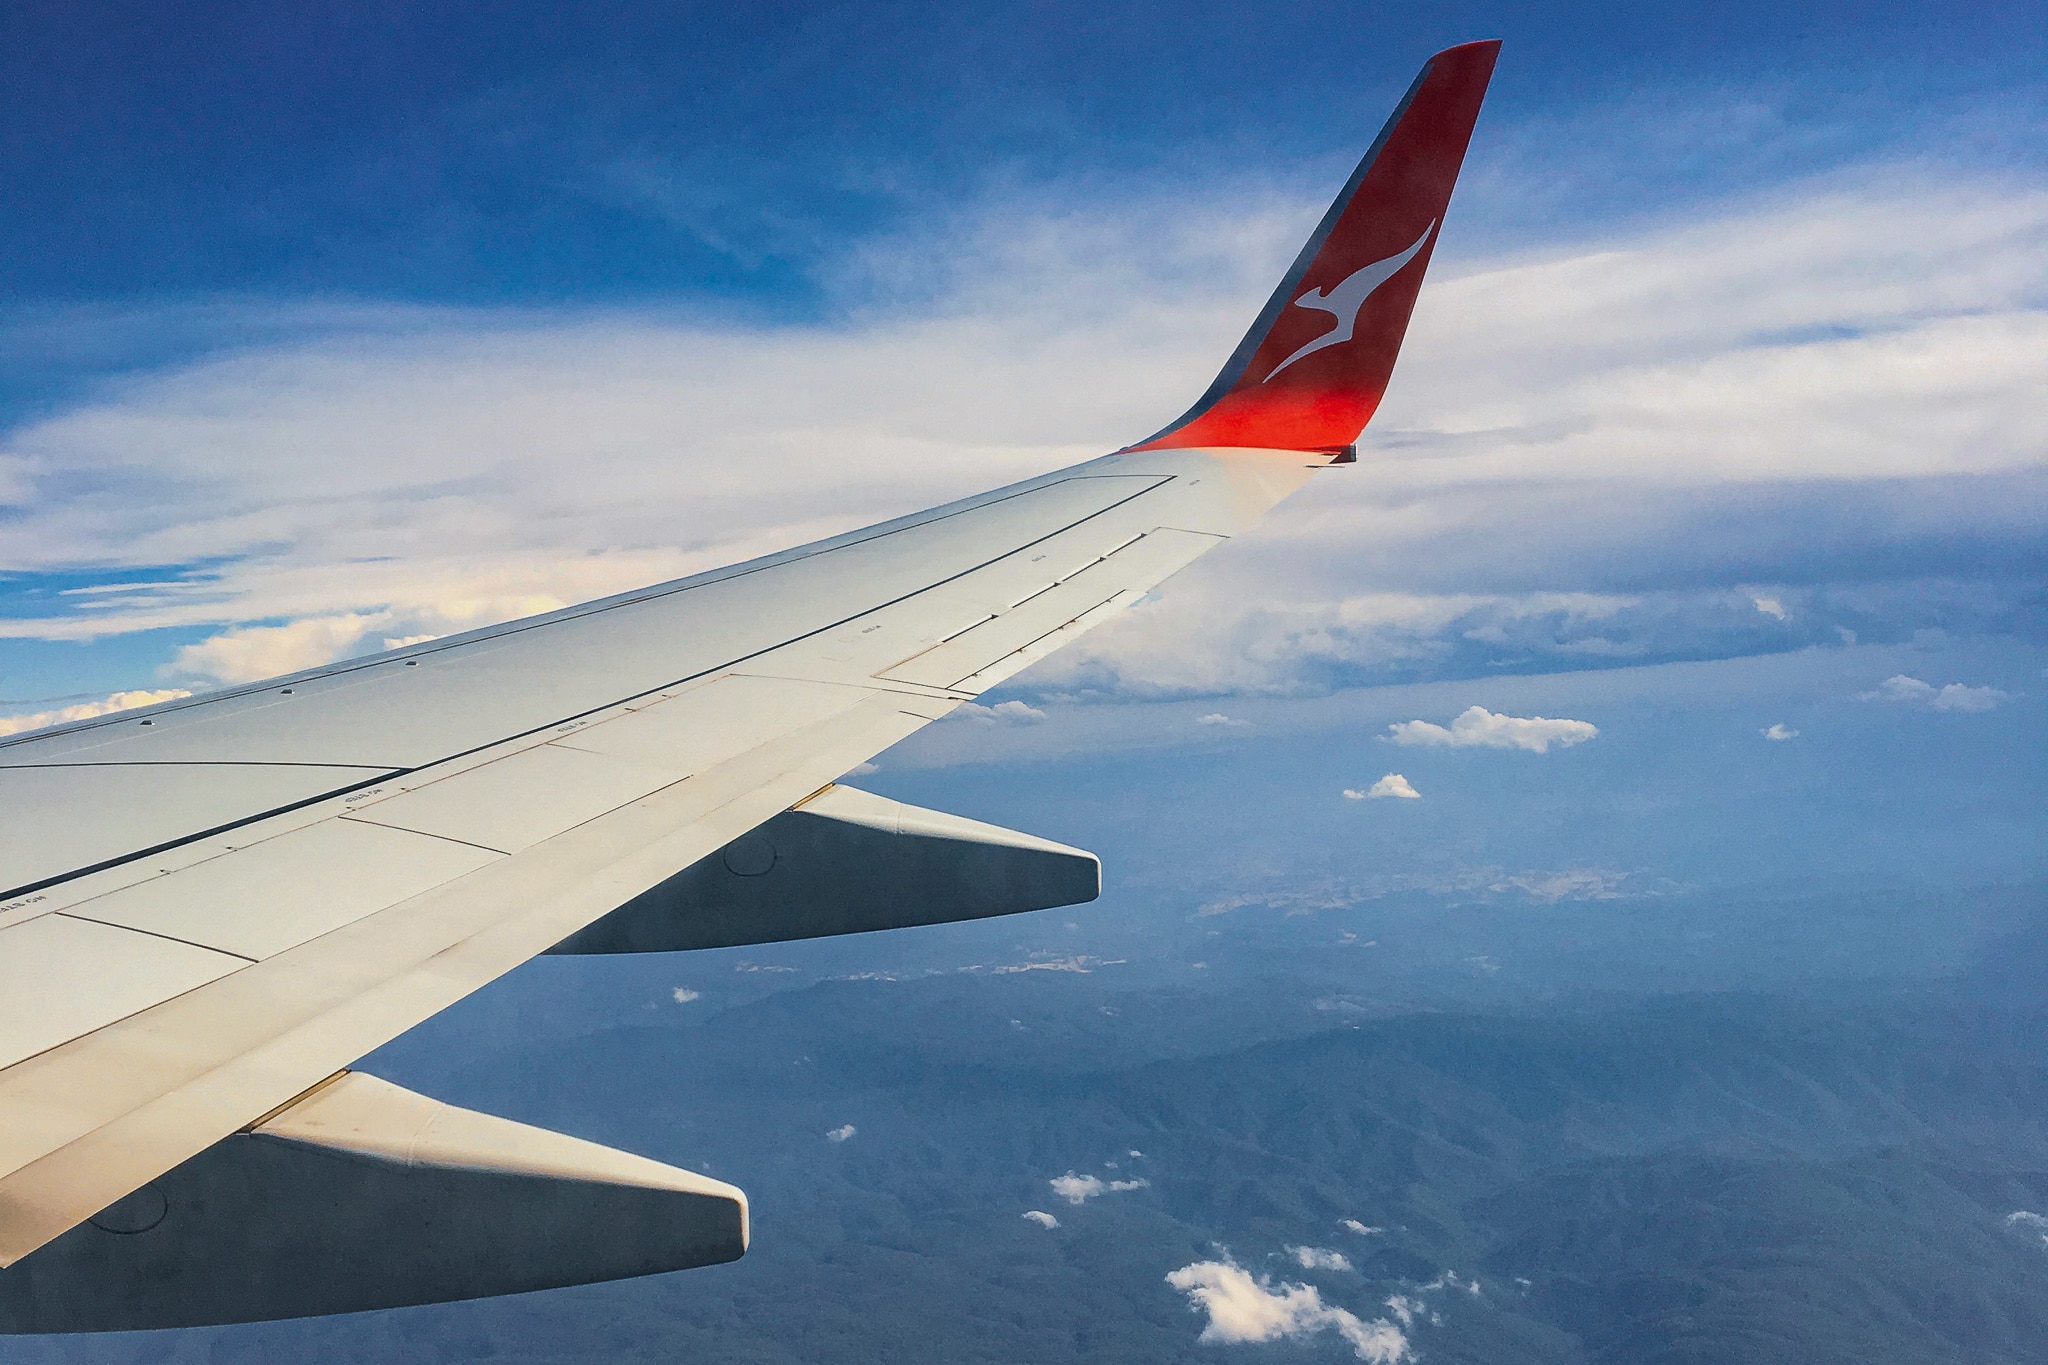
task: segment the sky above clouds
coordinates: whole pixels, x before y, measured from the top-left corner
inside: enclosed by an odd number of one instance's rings
[[[0,718],[13,730],[166,690],[203,690],[550,608],[777,549],[1096,455],[1155,428],[1204,386],[1423,56],[1475,35],[1507,40],[1497,81],[1390,394],[1353,468],[1331,471],[1260,526],[964,719],[980,743],[1053,744],[1073,710],[1159,718],[1158,744],[1253,738],[1243,702],[1444,684],[1433,710],[1378,720],[1362,761],[1318,790],[1354,814],[1441,803],[1440,760],[1556,764],[1568,749],[1641,762],[1597,713],[1598,674],[1781,659],[1810,689],[1742,722],[1758,753],[1825,743],[1802,715],[1823,704],[1896,727],[1955,723],[2039,734],[2048,516],[2048,165],[2040,155],[2048,27],[2030,6],[1985,7],[1966,25],[1921,7],[1666,9],[1268,7],[1159,12],[1144,6],[655,6],[621,3],[450,12],[399,3],[291,13],[228,5],[173,21],[144,6],[15,6],[0,22],[0,173],[14,199],[0,234]],[[1484,689],[1515,676],[1588,680],[1519,710]]]

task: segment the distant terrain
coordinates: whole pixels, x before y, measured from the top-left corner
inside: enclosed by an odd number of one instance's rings
[[[1803,886],[1571,901],[1482,892],[1462,899],[1399,894],[1308,914],[1255,905],[1204,915],[1169,898],[943,930],[670,960],[542,961],[371,1061],[374,1070],[448,1098],[629,1147],[741,1182],[754,1200],[756,1248],[734,1266],[631,1283],[350,1318],[133,1337],[9,1342],[9,1361],[342,1360],[901,1362],[1357,1360],[1395,1340],[1406,1358],[1443,1362],[2038,1361],[2048,1334],[2048,910],[2037,884],[1959,892],[1822,892]],[[1312,1284],[1316,1303],[1273,1342],[1200,1340],[1207,1316],[1169,1274],[1233,1265],[1277,1300]]]

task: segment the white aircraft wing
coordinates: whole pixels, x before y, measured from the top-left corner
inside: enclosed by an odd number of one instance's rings
[[[835,786],[837,777],[1119,612],[1332,463],[1342,463],[1384,388],[1494,60],[1482,43],[1433,58],[1212,391],[1175,428],[1119,453],[956,504],[731,568],[455,638],[0,742],[0,1267],[0,1331],[63,1331],[235,1321],[498,1293],[729,1260],[747,1244],[746,1198],[732,1186],[577,1140],[446,1106],[347,1069],[357,1058],[539,953],[689,949],[959,919],[1092,899],[1100,880],[1091,854]],[[1338,287],[1380,265],[1361,300]]]

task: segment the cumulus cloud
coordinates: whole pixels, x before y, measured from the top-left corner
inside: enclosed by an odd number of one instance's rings
[[[1038,1210],[1031,1210],[1025,1212],[1021,1215],[1023,1219],[1033,1222],[1046,1229],[1053,1229],[1060,1226],[1059,1220],[1052,1214]]]
[[[1597,727],[1585,721],[1536,717],[1522,718],[1493,713],[1475,704],[1456,717],[1448,728],[1420,720],[1391,724],[1387,738],[1398,745],[1425,746],[1515,748],[1537,753],[1547,753],[1552,744],[1568,748],[1598,735]]]
[[[855,1136],[857,1132],[857,1128],[853,1124],[849,1123],[831,1130],[824,1135],[827,1141],[836,1144],[843,1143]]]
[[[1352,1271],[1353,1266],[1345,1255],[1333,1249],[1317,1248],[1305,1246],[1294,1246],[1287,1249],[1289,1253],[1304,1270]]]
[[[1096,1175],[1078,1175],[1071,1170],[1064,1175],[1052,1178],[1049,1183],[1054,1193],[1074,1205],[1080,1205],[1093,1198],[1110,1193],[1125,1192],[1149,1187],[1150,1182],[1143,1178],[1105,1181]]]
[[[1356,1219],[1346,1218],[1341,1221],[1341,1226],[1355,1234],[1363,1236],[1369,1236],[1379,1234],[1382,1229],[1368,1225]]]
[[[390,613],[352,614],[307,618],[279,626],[236,629],[180,649],[172,665],[174,672],[230,683],[258,680],[328,663],[357,645],[373,629],[390,623]]]
[[[1988,711],[2011,699],[2013,694],[1988,686],[1968,686],[1957,682],[1937,687],[1920,679],[1905,675],[1895,675],[1882,683],[1874,690],[1858,694],[1858,699],[1921,706],[1937,711],[1970,713]]]
[[[1799,737],[1800,732],[1781,722],[1777,722],[1759,732],[1768,740],[1776,742],[1787,741]]]
[[[31,713],[0,716],[0,737],[72,722],[90,719],[112,713],[191,696],[188,690],[172,689],[117,691],[103,700],[80,703]]]
[[[1388,773],[1365,790],[1346,788],[1342,794],[1345,799],[1354,801],[1371,799],[1392,798],[1419,799],[1421,795],[1403,775],[1398,773]]]
[[[1782,602],[1775,597],[1763,596],[1755,596],[1752,600],[1758,612],[1779,621],[1787,619],[1788,613]]]
[[[701,993],[695,990],[679,986],[674,988],[671,992],[672,999],[679,1004],[689,1003],[701,999]]]
[[[1218,1343],[1255,1343],[1304,1338],[1332,1330],[1350,1345],[1358,1359],[1373,1365],[1399,1365],[1410,1358],[1409,1340],[1401,1329],[1386,1319],[1363,1320],[1348,1310],[1325,1304],[1315,1286],[1283,1282],[1276,1286],[1269,1277],[1256,1277],[1229,1259],[1196,1262],[1167,1274],[1167,1283],[1189,1296],[1191,1308],[1208,1316],[1199,1340]]]
[[[1973,687],[1951,682],[1943,687],[1929,704],[1937,711],[1981,712],[1990,710],[2011,699],[2013,694],[1988,686]]]
[[[1241,719],[1233,718],[1221,713],[1209,713],[1198,717],[1197,724],[1207,727],[1247,727],[1251,722]]]

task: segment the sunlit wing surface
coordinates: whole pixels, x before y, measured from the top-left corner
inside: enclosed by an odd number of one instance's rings
[[[1107,620],[1349,452],[1389,376],[1493,64],[1495,45],[1477,43],[1433,58],[1213,389],[1180,423],[1139,446],[993,493],[746,564],[495,629],[0,743],[0,1266],[0,1329],[42,1331],[176,1325],[331,1312],[544,1287],[728,1260],[746,1248],[746,1199],[734,1188],[640,1158],[447,1106],[346,1069],[359,1057],[540,952],[683,950],[969,918],[1093,899],[1099,867],[1085,852],[834,786],[835,778]]]

